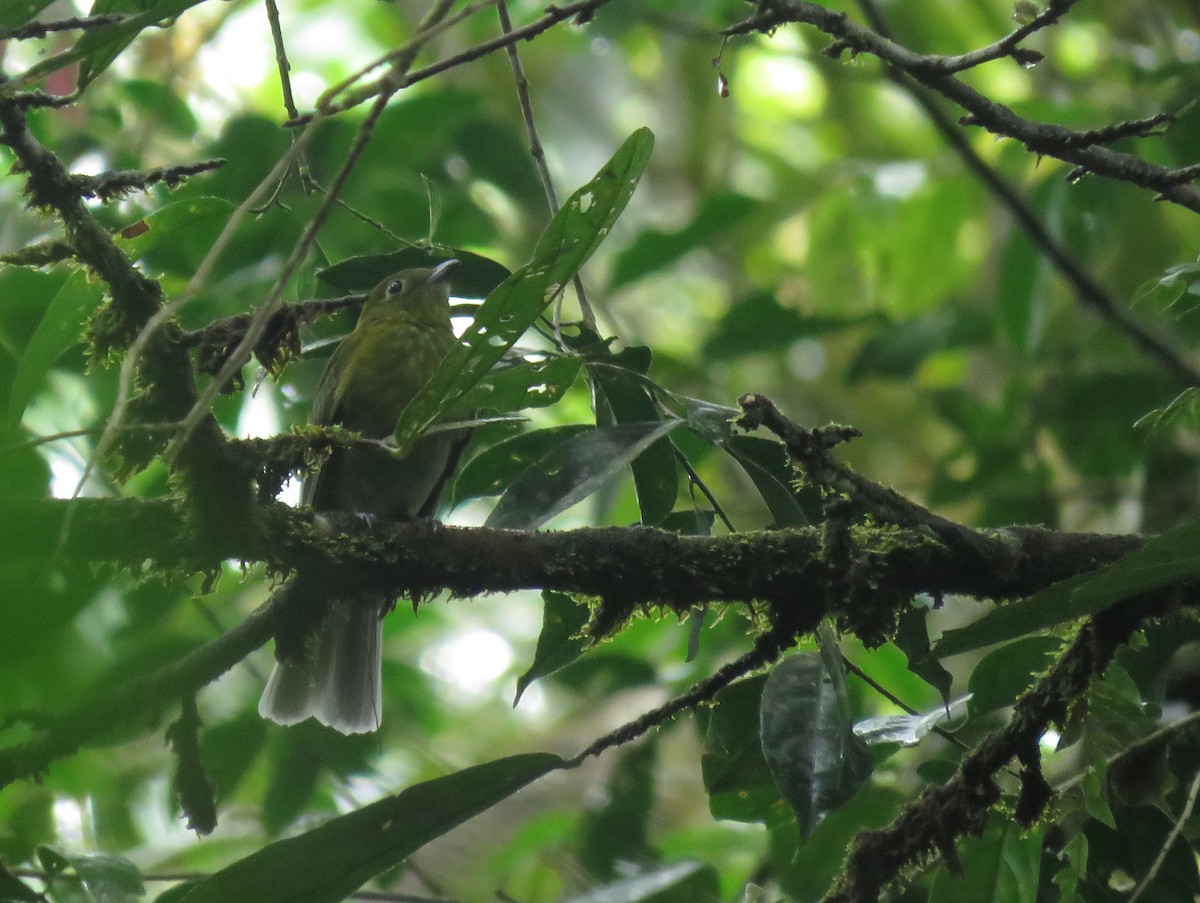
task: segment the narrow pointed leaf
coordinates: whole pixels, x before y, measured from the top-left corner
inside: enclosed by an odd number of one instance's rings
[[[492,368],[548,306],[602,242],[631,197],[649,158],[653,143],[652,133],[646,128],[635,131],[596,176],[567,200],[543,233],[529,263],[518,270],[493,291],[482,304],[471,326],[465,331],[416,400],[406,408],[395,430],[396,446],[402,451],[455,404],[458,398],[487,375]]]
[[[100,303],[102,296],[99,285],[89,281],[85,272],[78,269],[62,286],[50,302],[42,319],[25,348],[15,373],[8,408],[8,422],[13,426],[19,424],[26,406],[44,385],[48,372],[63,352],[79,342],[88,317]]]
[[[594,492],[653,443],[685,421],[672,421],[620,425],[583,432],[564,443],[528,469],[510,486],[486,521],[486,527],[533,530]]]
[[[943,657],[1007,641],[1057,624],[1091,615],[1127,598],[1174,584],[1196,579],[1200,574],[1200,520],[1178,527],[1152,539],[1102,570],[1077,576],[1052,585],[1032,596],[1015,603],[999,607],[966,627],[946,632],[934,648],[934,654]]]
[[[348,814],[333,819],[308,832],[272,844],[201,881],[180,899],[185,903],[224,903],[244,900],[259,903],[288,903],[302,899],[306,903],[331,903],[342,900],[374,876],[402,862],[416,850],[547,773],[564,766],[566,761],[552,754],[525,754],[497,760],[413,786]]]
[[[542,594],[544,606],[542,628],[538,638],[533,661],[528,670],[518,678],[513,707],[518,704],[523,693],[533,681],[552,673],[576,660],[586,647],[585,641],[579,636],[590,616],[589,607],[562,593],[546,590]]]

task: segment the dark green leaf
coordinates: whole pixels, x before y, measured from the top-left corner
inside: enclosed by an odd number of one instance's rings
[[[134,897],[142,896],[145,892],[140,871],[130,860],[115,855],[93,854],[88,855],[66,854],[70,865],[83,881],[88,890],[98,901],[127,901]]]
[[[658,762],[658,745],[654,734],[646,739],[623,749],[609,776],[604,804],[587,812],[580,826],[580,862],[592,877],[601,881],[610,881],[618,876],[620,869],[628,869],[629,865],[651,863],[657,858],[649,842],[648,829],[655,793],[655,769]]]
[[[649,366],[649,349],[645,349],[645,366],[632,371],[621,365],[634,349],[628,349],[606,362],[589,367],[594,383],[602,393],[613,424],[644,422],[663,419],[660,410],[651,398],[643,382],[644,375]],[[673,447],[668,439],[662,438],[651,445],[631,462],[635,486],[643,525],[658,525],[673,509],[678,490],[679,475]]]
[[[703,738],[701,765],[705,789],[708,793],[710,810],[714,818],[748,822],[775,822],[787,811],[763,754],[760,740],[758,712],[766,677],[758,676],[736,681],[718,693],[709,709],[697,709],[696,714]]]
[[[938,872],[929,896],[929,903],[957,903],[986,900],[990,903],[1036,903],[1042,847],[1042,830],[1026,831],[1009,819],[994,817],[984,836],[964,838],[958,845],[963,870],[951,873],[944,865]]]
[[[371,878],[401,862],[419,848],[549,772],[564,766],[564,760],[552,754],[526,754],[501,759],[416,785],[343,816],[337,817],[303,834],[271,844],[225,868],[198,884],[182,898],[187,903],[226,903],[233,900],[252,900],[258,903],[332,903],[343,899]]]
[[[813,522],[806,513],[797,492],[790,485],[795,478],[789,468],[784,448],[779,442],[752,436],[737,436],[721,445],[743,469],[753,482],[774,520],[774,528],[782,528],[810,526]]]
[[[607,235],[635,189],[653,148],[653,136],[647,128],[636,130],[592,181],[575,192],[563,205],[541,237],[530,261],[489,294],[470,326],[419,395],[403,412],[394,434],[398,448],[404,449],[441,417],[461,395],[482,379],[561,291]]]
[[[578,636],[591,615],[588,606],[577,602],[568,595],[543,589],[543,620],[534,655],[534,659],[528,670],[518,678],[514,706],[518,704],[524,691],[533,681],[552,673],[576,660],[586,647],[586,642]]]
[[[467,499],[500,494],[524,471],[569,439],[592,430],[591,425],[580,424],[549,428],[521,434],[488,447],[472,458],[459,470],[452,489],[453,504],[456,505]]]
[[[795,308],[783,306],[773,292],[760,292],[735,301],[727,314],[719,321],[704,346],[705,357],[713,356],[723,359],[787,349],[799,340],[847,330],[866,323],[882,321],[883,317],[873,314],[848,318],[805,314]]]
[[[34,891],[10,872],[4,865],[0,862],[0,900],[4,903],[37,903],[46,899],[43,895]]]
[[[83,270],[76,270],[53,298],[35,332],[26,345],[15,373],[8,408],[9,423],[14,427],[19,424],[26,406],[44,385],[48,372],[63,352],[79,342],[88,317],[100,303],[102,296],[99,284],[90,281]]]
[[[771,672],[763,691],[760,712],[762,751],[781,793],[795,812],[802,837],[808,836],[825,815],[853,797],[870,777],[874,759],[865,743],[854,735],[845,690],[844,670],[839,681],[827,667],[822,655],[800,652],[783,660]]]
[[[495,528],[533,530],[594,492],[653,443],[684,422],[676,421],[625,424],[583,432],[553,449],[512,483],[484,524]]]
[[[941,695],[944,704],[948,704],[952,681],[952,676],[932,654],[928,637],[927,620],[927,609],[915,606],[902,612],[898,620],[895,644],[905,655],[908,661],[909,670],[936,689]]]
[[[982,342],[989,337],[990,329],[987,320],[976,311],[943,308],[931,311],[914,320],[884,324],[876,336],[865,344],[850,366],[846,378],[850,382],[869,377],[906,378],[914,374],[928,356],[946,348]]]
[[[975,666],[969,682],[971,715],[975,717],[1011,705],[1045,673],[1062,649],[1064,640],[1053,636],[1033,636],[1017,640],[989,653]]]

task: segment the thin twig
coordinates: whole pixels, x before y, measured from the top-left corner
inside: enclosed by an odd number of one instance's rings
[[[319,231],[335,206],[341,192],[360,159],[386,106],[399,86],[380,93],[358,129],[353,143],[344,162],[327,191],[321,205],[309,221],[291,254],[284,264],[274,287],[262,305],[258,308],[246,334],[205,389],[182,422],[180,431],[164,451],[164,459],[170,462],[186,442],[193,428],[205,417],[223,388],[247,361],[281,302],[283,289],[305,258]],[[454,0],[437,0],[419,27],[419,34],[428,34],[448,12]],[[395,61],[398,73],[410,66],[422,43],[414,39],[407,55]],[[397,86],[404,76],[397,74]],[[312,124],[303,134],[311,133]]]
[[[45,38],[49,33],[67,30],[96,28],[121,22],[133,17],[125,14],[102,14],[94,16],[77,17],[41,22],[33,22],[0,33],[0,41]]]
[[[265,0],[265,4],[275,50],[275,55],[283,98],[284,105],[290,119],[296,119],[299,115],[294,102],[290,80],[290,63],[287,56],[281,26],[278,9],[275,0]]]
[[[965,164],[1009,211],[1034,248],[1043,255],[1071,286],[1080,304],[1089,308],[1158,362],[1161,366],[1186,385],[1200,385],[1200,367],[1186,352],[1123,309],[1113,296],[1070,254],[1065,245],[1046,228],[1037,213],[1003,177],[977,154],[960,130],[919,83],[901,69],[889,67],[885,70],[890,80],[908,92],[925,111],[932,124]],[[885,38],[889,38],[889,26],[874,0],[858,0],[870,24]]]
[[[530,152],[545,192],[551,216],[559,212],[559,203],[535,121],[528,81],[515,43],[509,43],[505,47],[513,73],[517,95],[530,145]],[[576,272],[573,281],[583,320],[590,329],[596,330],[595,316],[587,297],[581,276]],[[508,10],[506,0],[496,0],[497,10],[503,35],[511,34],[514,29]],[[563,296],[560,292],[555,302],[553,317],[554,331],[561,348],[564,344],[559,333]]]
[[[567,767],[575,767],[587,759],[598,755],[610,748],[630,742],[661,725],[682,711],[693,708],[711,699],[722,689],[737,679],[776,660],[782,651],[782,642],[773,632],[760,636],[751,650],[720,668],[710,676],[694,684],[690,689],[640,717],[600,737],[567,762]]]
[[[1176,170],[1152,163],[1134,155],[1095,145],[1075,146],[1079,132],[1054,124],[1036,121],[1020,116],[1010,108],[992,100],[970,85],[943,70],[947,57],[917,53],[870,29],[851,21],[846,14],[806,0],[769,0],[766,11],[726,30],[725,34],[742,34],[773,29],[790,22],[810,25],[836,39],[826,53],[836,58],[846,51],[855,54],[870,53],[886,63],[902,69],[922,84],[963,108],[975,122],[995,135],[1019,140],[1033,153],[1058,159],[1075,165],[1085,171],[1157,191],[1161,197],[1200,214],[1200,192],[1193,186],[1180,183]]]
[[[1200,771],[1197,771],[1191,783],[1185,805],[1154,861],[1149,868],[1141,881],[1128,899],[1127,903],[1135,903],[1142,896],[1149,886],[1158,875],[1171,849],[1182,833],[1190,818],[1200,792]]]
[[[407,74],[401,87],[407,87],[465,63],[473,61],[509,44],[530,39],[568,18],[578,15],[588,15],[612,0],[578,0],[562,7],[550,6],[543,17],[506,35],[487,40],[443,60]],[[334,115],[352,108],[368,100],[383,88],[383,78],[352,93],[345,99],[335,104],[333,98],[371,70],[387,63],[390,55],[375,61],[355,75],[327,90],[318,103],[318,109],[326,115]],[[494,0],[488,0],[487,4],[472,4],[455,17],[461,20],[465,13],[477,11],[487,5],[491,5]],[[314,114],[305,114],[297,122],[304,122]]]

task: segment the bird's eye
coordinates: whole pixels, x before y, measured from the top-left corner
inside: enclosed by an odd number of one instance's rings
[[[404,289],[404,282],[401,280],[392,280],[387,283],[386,291],[389,296],[400,294]]]

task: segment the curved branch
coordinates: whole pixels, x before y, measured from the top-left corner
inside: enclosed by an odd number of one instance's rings
[[[1155,190],[1160,197],[1200,213],[1200,193],[1192,186],[1181,182],[1181,171],[1153,164],[1133,155],[1114,151],[1081,138],[1082,133],[1057,125],[1032,121],[1018,115],[1009,108],[988,98],[947,71],[946,61],[954,58],[916,53],[872,30],[851,21],[845,13],[834,12],[819,4],[800,0],[762,0],[759,14],[746,22],[726,30],[726,34],[741,34],[772,29],[787,23],[809,24],[836,39],[826,53],[835,57],[848,50],[852,53],[868,53],[906,72],[919,82],[957,104],[970,114],[968,122],[982,126],[994,134],[1018,140],[1034,153],[1072,163],[1081,170]]]

